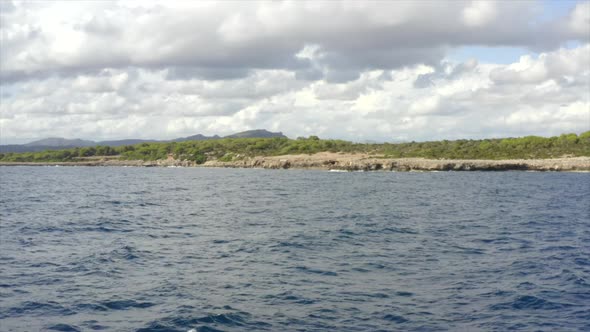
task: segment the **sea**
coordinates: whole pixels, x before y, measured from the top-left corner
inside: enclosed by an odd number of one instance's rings
[[[333,172],[312,170],[98,167],[0,167],[0,331],[95,331],[180,332],[245,331],[590,331],[590,173],[494,172]]]

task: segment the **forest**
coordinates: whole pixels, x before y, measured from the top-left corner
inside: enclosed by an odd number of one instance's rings
[[[172,158],[179,160],[189,160],[201,164],[209,160],[232,161],[253,156],[270,156],[296,154],[312,154],[320,152],[365,153],[375,157],[390,158],[467,159],[487,159],[491,160],[514,159],[540,159],[564,157],[590,156],[590,130],[578,135],[573,133],[550,137],[529,136],[517,138],[469,140],[447,140],[423,142],[395,143],[355,143],[342,140],[321,139],[316,136],[295,139],[283,138],[227,138],[215,140],[205,140],[159,143],[145,143],[117,147],[101,146],[23,153],[0,153],[0,162],[74,162],[84,160],[90,157],[109,156],[123,160],[154,160]]]

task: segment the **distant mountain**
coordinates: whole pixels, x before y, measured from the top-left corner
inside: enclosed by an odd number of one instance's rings
[[[259,129],[255,130],[252,130],[241,132],[223,137],[226,138],[275,138],[273,137],[288,138],[281,132],[276,132],[278,133],[268,131],[263,129]]]
[[[201,134],[190,136],[183,138],[178,138],[171,141],[178,142],[194,140],[208,140],[226,138],[267,138],[280,137],[285,138],[287,137],[281,133],[283,132],[272,132],[262,129],[255,130],[250,130],[229,135],[221,137],[217,135],[211,136],[205,136]]]
[[[258,129],[241,132],[223,137],[217,135],[211,136],[207,136],[200,134],[190,136],[171,140],[155,140],[135,139],[117,140],[101,141],[97,142],[88,140],[59,138],[53,137],[40,140],[20,145],[16,144],[10,145],[0,145],[0,153],[15,152],[35,152],[47,150],[65,149],[79,147],[98,146],[96,145],[107,146],[116,146],[131,145],[143,143],[172,142],[181,142],[195,140],[209,140],[225,138],[271,138],[276,137],[287,138],[280,132],[272,132],[262,129]]]
[[[65,149],[74,148],[80,146],[61,146],[61,147],[41,145],[35,146],[13,144],[11,145],[0,145],[0,153],[10,153],[10,152],[14,153],[29,152],[39,152],[47,150],[52,150]]]
[[[118,140],[102,141],[94,143],[93,146],[97,145],[106,146],[110,146],[114,147],[118,146],[131,145],[145,143],[164,142],[162,141],[155,140],[133,139],[126,139],[122,140]]]
[[[96,144],[96,142],[88,140],[74,139],[70,139],[51,137],[53,138],[49,138],[38,140],[23,145],[28,146],[42,146],[63,147],[77,147],[92,146]]]
[[[93,141],[77,139],[70,139],[51,137],[53,138],[48,138],[31,142],[26,144],[18,145],[20,144],[4,145],[0,145],[0,153],[15,152],[37,152],[46,150],[65,149],[78,147],[93,146],[97,144]]]
[[[182,138],[178,138],[171,141],[178,142],[188,141],[195,140],[203,140],[220,139],[221,137],[217,135],[211,136],[206,136],[201,134],[197,134],[197,135],[190,136]]]

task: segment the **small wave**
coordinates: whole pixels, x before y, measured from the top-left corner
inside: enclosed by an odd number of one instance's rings
[[[56,267],[60,265],[55,263],[49,262],[42,262],[40,263],[36,263],[29,265],[29,267],[36,268],[52,267]]]
[[[561,309],[572,305],[568,304],[553,302],[534,296],[528,295],[523,296],[519,296],[514,300],[510,302],[496,304],[491,306],[490,309],[495,310],[504,310],[508,309],[525,310],[529,310],[533,309],[538,310],[548,310]]]
[[[270,247],[274,248],[277,247],[291,248],[295,248],[302,249],[306,248],[306,246],[302,244],[294,242],[282,241],[277,244]]]
[[[140,258],[140,256],[144,253],[140,251],[131,246],[126,245],[119,249],[114,250],[109,254],[113,257],[122,259],[127,260],[134,260]]]
[[[231,240],[216,239],[211,242],[214,244],[224,244],[232,242]]]
[[[156,304],[149,302],[139,302],[132,300],[115,300],[113,301],[109,301],[101,302],[100,305],[112,310],[126,310],[132,308],[148,308],[153,306]]]
[[[201,326],[203,327],[199,327],[196,329],[192,329],[188,331],[191,332],[189,331],[199,332],[224,332],[224,331],[210,327],[206,326]]]
[[[590,266],[590,259],[586,258],[581,258],[579,257],[574,259],[574,263],[581,266]]]
[[[318,269],[309,268],[304,266],[295,267],[296,270],[308,273],[321,275],[328,276],[335,276],[339,275],[335,272],[331,271],[326,271]]]
[[[133,232],[131,231],[133,230],[112,228],[103,226],[100,226],[96,227],[85,227],[77,229],[77,231],[84,232],[91,232],[108,233],[119,232],[124,233]]]
[[[580,319],[587,322],[590,322],[590,311],[582,310],[578,311],[576,311],[572,313],[572,316]]]
[[[237,314],[216,314],[214,315],[210,315],[203,317],[195,319],[195,323],[211,323],[224,325],[231,326],[244,326],[244,319],[241,315]]]
[[[191,190],[189,188],[181,187],[175,187],[170,189],[173,191],[187,191]]]
[[[388,314],[383,317],[384,321],[385,320],[397,323],[399,324],[408,322],[409,320],[405,318],[402,316],[390,314]]]
[[[57,324],[55,325],[54,325],[47,327],[47,330],[55,331],[70,332],[80,332],[81,330],[77,327],[71,325],[65,324]]]
[[[28,234],[49,233],[71,233],[74,231],[73,230],[60,227],[50,226],[38,227],[40,228],[26,226],[18,230],[24,234]]]
[[[485,254],[485,250],[477,248],[473,248],[460,246],[451,246],[451,248],[458,249],[461,251],[457,253],[466,254]]]
[[[195,318],[183,316],[172,316],[163,318],[153,322],[149,326],[145,328],[138,329],[137,332],[181,331],[185,332],[193,330],[198,331],[222,331],[223,327],[238,328],[241,330],[253,330],[260,331],[267,330],[273,325],[259,321],[251,321],[251,314],[240,311],[229,313],[211,314]]]
[[[33,316],[40,315],[38,316],[53,315],[60,316],[71,315],[75,313],[72,310],[68,309],[56,302],[48,302],[44,303],[31,301],[27,301],[18,306],[10,308],[5,311],[0,311],[0,319],[10,317]]]
[[[384,228],[377,232],[384,233],[391,233],[410,234],[418,234],[418,232],[410,228],[403,228],[391,227],[388,227]]]
[[[349,237],[352,236],[356,235],[358,234],[353,231],[346,229],[340,229],[339,232],[340,234],[345,235]]]
[[[102,305],[98,304],[86,303],[81,303],[83,304],[78,304],[74,307],[78,310],[76,311],[85,311],[89,312],[96,311],[106,311],[110,310],[106,307]]]
[[[143,203],[139,203],[139,206],[143,207],[148,206],[162,206],[162,204],[155,203],[149,202],[141,202]]]
[[[371,263],[364,264],[371,269],[370,270],[376,269],[380,270],[384,269],[388,269],[389,267],[383,264],[375,262],[371,262]]]
[[[569,251],[579,249],[576,247],[570,246],[564,245],[566,246],[551,246],[545,247],[540,249],[541,252],[556,251],[561,252],[565,251]]]
[[[484,293],[479,296],[492,298],[499,297],[506,297],[514,294],[515,293],[510,291],[496,290],[498,291],[488,292]]]
[[[98,324],[98,321],[94,320],[88,320],[90,321],[86,321],[83,323],[84,327],[86,327],[92,330],[98,331],[103,330],[109,330],[109,327],[104,325]]]
[[[563,282],[568,284],[572,284],[572,283],[579,286],[586,287],[590,286],[585,279],[573,271],[567,269],[563,269],[565,270],[562,270],[558,273],[557,274],[542,278],[544,280],[558,280],[563,281]]]
[[[390,297],[390,296],[384,293],[376,293],[356,292],[343,292],[340,294],[353,296],[365,299],[368,298],[372,298],[385,299]]]
[[[292,292],[289,291],[274,295],[268,295],[263,297],[274,302],[275,300],[288,302],[291,303],[308,305],[306,304],[312,304],[316,302],[315,300],[306,298],[292,293]]]

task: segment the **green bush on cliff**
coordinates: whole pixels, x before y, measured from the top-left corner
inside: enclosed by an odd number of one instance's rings
[[[536,136],[529,136],[518,138],[442,141],[425,142],[369,144],[354,143],[340,140],[324,140],[314,136],[294,140],[286,138],[231,138],[212,140],[159,143],[143,143],[131,146],[111,147],[105,146],[89,147],[28,153],[0,153],[0,161],[15,162],[42,162],[75,161],[94,156],[118,156],[125,160],[151,160],[166,159],[170,156],[179,160],[189,160],[201,164],[208,160],[232,161],[236,159],[251,156],[271,156],[291,154],[311,154],[323,152],[364,153],[393,158],[403,158],[416,157],[438,159],[517,159],[552,158],[567,156],[590,156],[590,130],[579,135],[567,134],[548,138]]]

